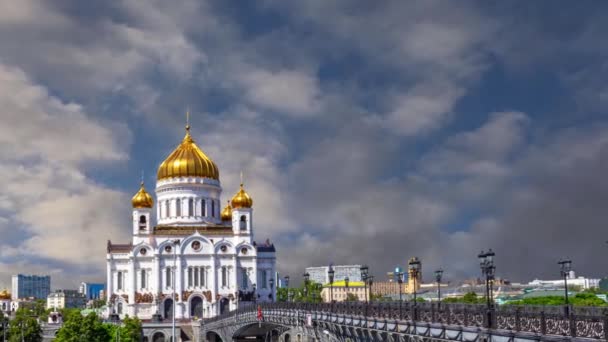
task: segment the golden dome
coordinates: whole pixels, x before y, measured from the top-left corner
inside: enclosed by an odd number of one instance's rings
[[[138,192],[133,196],[132,200],[132,204],[133,208],[152,208],[154,202],[152,198],[149,193],[145,190],[144,184],[145,183],[141,182],[141,186]]]
[[[0,300],[4,300],[11,299],[11,294],[5,289],[1,291],[0,292]]]
[[[231,201],[232,208],[251,208],[253,203],[253,201],[251,197],[246,193],[243,187],[243,183],[242,184],[241,182],[240,189],[233,197]]]
[[[228,204],[224,208],[221,213],[221,220],[224,221],[231,221],[232,219],[232,208],[230,204],[230,201],[228,201]]]
[[[186,134],[181,143],[160,165],[157,174],[157,180],[159,180],[176,177],[187,177],[191,176],[209,178],[219,180],[219,171],[216,165],[195,143],[190,134],[190,126],[186,125]]]

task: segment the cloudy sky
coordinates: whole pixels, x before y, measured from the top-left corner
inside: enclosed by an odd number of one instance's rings
[[[478,276],[477,254],[483,249],[495,249],[498,275],[517,281],[558,277],[557,259],[569,257],[579,275],[604,276],[608,235],[608,59],[606,3],[544,2],[346,1],[138,1],[0,1],[0,261],[0,285],[8,286],[15,272],[52,274],[54,287],[75,287],[81,280],[104,281],[106,240],[129,241],[131,197],[137,190],[142,169],[149,188],[153,187],[157,167],[182,138],[187,107],[191,108],[194,139],[219,166],[225,201],[237,190],[239,170],[244,170],[247,188],[254,200],[256,240],[272,239],[278,249],[278,270],[297,278],[308,265],[367,263],[378,277],[415,255],[421,258],[427,280],[435,268],[444,267],[448,281]]]

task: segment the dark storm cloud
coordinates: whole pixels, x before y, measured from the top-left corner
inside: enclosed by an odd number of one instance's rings
[[[122,189],[112,189],[86,171],[93,165],[102,171],[117,167],[143,152],[159,161],[183,133],[183,112],[189,104],[193,109],[193,136],[221,167],[225,201],[237,189],[239,171],[245,170],[248,191],[254,196],[257,240],[270,237],[278,243],[280,271],[293,273],[307,266],[331,263],[369,263],[378,276],[416,254],[423,259],[425,273],[441,265],[452,279],[477,275],[476,253],[483,247],[496,249],[499,274],[519,280],[554,275],[555,259],[571,256],[578,271],[594,276],[602,272],[604,205],[608,192],[602,177],[606,168],[606,51],[602,41],[608,29],[600,12],[576,5],[544,7],[538,4],[498,5],[439,2],[266,1],[252,6],[245,15],[222,2],[185,1],[177,5],[163,1],[85,4],[79,1],[51,2],[29,1],[0,2],[0,85],[7,95],[0,98],[5,132],[0,138],[2,154],[0,172],[17,185],[0,195],[0,231],[23,226],[4,250],[3,262],[21,250],[38,253],[36,261],[75,274],[91,264],[102,270],[104,261],[84,259],[77,248],[63,254],[53,244],[76,244],[91,238],[91,229],[120,238],[129,233],[129,218],[114,214],[128,209],[131,178],[111,181]],[[502,103],[525,76],[548,73],[560,86],[559,98],[539,85],[537,101],[566,103],[568,107],[540,113]],[[5,269],[41,269],[30,263],[9,263]],[[130,135],[138,144],[153,151],[130,151]],[[88,204],[81,212],[69,212],[76,200]],[[46,224],[35,222],[39,211],[50,214]],[[58,134],[66,121],[72,122],[71,134]],[[62,150],[53,146],[76,146],[81,138],[87,142],[78,148]],[[463,106],[462,102],[490,104],[485,107]],[[23,205],[37,196],[42,198],[36,205]],[[69,260],[82,260],[70,271]],[[80,228],[72,235],[70,223]],[[51,227],[62,234],[48,235]]]

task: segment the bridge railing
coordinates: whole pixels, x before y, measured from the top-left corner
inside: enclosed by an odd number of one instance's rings
[[[237,310],[209,319],[204,320],[204,324],[209,324],[227,318],[255,312],[259,306],[262,310],[264,316],[275,315],[283,315],[287,311],[315,312],[335,315],[356,316],[393,321],[420,322],[435,323],[458,326],[477,327],[518,332],[525,332],[540,335],[553,335],[602,339],[608,339],[608,308],[596,307],[534,306],[523,306],[507,305],[495,306],[489,309],[486,305],[472,304],[426,302],[426,303],[403,301],[405,302],[349,302],[323,303],[297,303],[293,302],[263,303],[241,307]]]

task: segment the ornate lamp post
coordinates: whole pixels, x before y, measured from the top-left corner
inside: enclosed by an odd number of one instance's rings
[[[328,273],[330,285],[330,299],[332,311],[333,311],[333,285],[335,272],[332,265],[330,265],[329,268]]]
[[[256,294],[257,285],[254,283],[252,286],[252,292],[253,290],[252,294],[254,303],[254,306],[257,302],[257,292]]]
[[[366,305],[368,304],[367,287],[368,268],[368,266],[366,265],[360,266],[361,278],[364,283],[364,291]]]
[[[493,282],[495,275],[495,268],[493,258],[495,254],[490,248],[487,252],[482,251],[478,256],[482,273],[485,277],[486,287],[487,316],[487,327],[492,329],[493,325],[493,307],[492,288]]]
[[[345,283],[346,295],[344,296],[348,297],[349,291],[349,277],[345,277],[344,281]],[[347,299],[346,297],[345,299]]]
[[[304,280],[304,290],[303,288],[304,294],[304,301],[307,302],[308,302],[308,296],[307,298],[308,292],[308,284],[309,278],[310,276],[308,272],[307,272],[303,274]]]
[[[367,280],[368,278],[369,288],[370,301],[372,300],[373,292],[372,290],[373,286],[374,276],[368,275]]]
[[[395,271],[395,276],[398,284],[399,290],[399,314],[400,320],[402,317],[402,290],[403,278],[404,274],[401,270],[400,268],[396,268]]]
[[[274,283],[274,278],[272,278],[269,280],[270,286],[270,294],[269,296],[271,300],[271,302],[274,301],[274,295],[273,297],[274,291],[273,293]]]
[[[289,283],[290,278],[288,275],[284,277],[285,286],[287,290],[287,302],[290,302],[290,298]]]
[[[435,277],[437,284],[438,306],[441,302],[441,294],[440,285],[442,278],[443,270],[441,269],[439,269],[435,271]]]
[[[560,260],[558,263],[561,267],[560,273],[564,280],[564,292],[565,304],[564,311],[566,316],[569,316],[570,310],[569,305],[568,290],[567,283],[567,279],[571,270],[571,266],[572,262],[571,260]]]
[[[409,273],[413,278],[413,292],[414,296],[413,313],[413,320],[417,320],[417,281],[420,270],[421,262],[416,258],[409,260],[408,266],[409,268]]]

